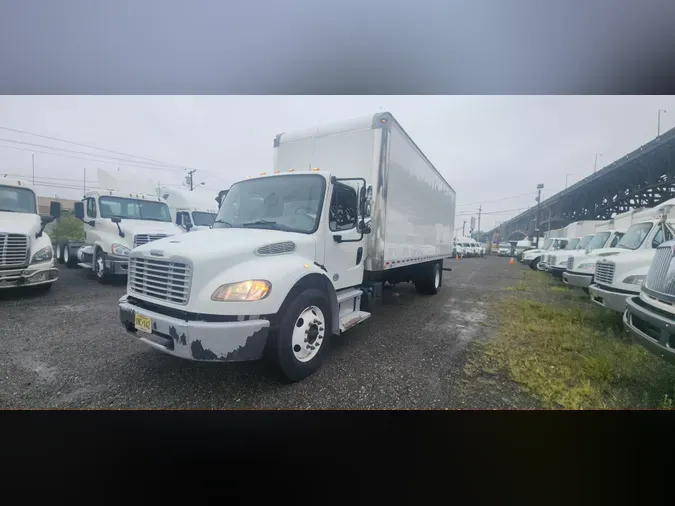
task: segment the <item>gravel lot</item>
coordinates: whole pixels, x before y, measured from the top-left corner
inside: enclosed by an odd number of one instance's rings
[[[341,337],[335,337],[322,369],[305,381],[291,385],[282,385],[258,363],[230,364],[189,362],[165,355],[129,338],[118,321],[117,299],[126,292],[124,282],[102,287],[83,270],[61,269],[61,277],[48,295],[0,292],[0,408],[439,408],[496,408],[528,406],[532,404],[513,384],[500,383],[490,386],[465,381],[462,371],[468,342],[489,335],[490,329],[482,324],[490,319],[489,300],[522,277],[521,266],[509,265],[506,258],[447,260],[443,287],[439,295],[430,297],[416,294],[412,284],[386,288],[385,296],[370,319]]]

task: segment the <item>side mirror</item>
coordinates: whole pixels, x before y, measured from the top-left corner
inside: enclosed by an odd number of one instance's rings
[[[359,194],[359,213],[361,216],[365,216],[366,212],[366,205],[367,201],[366,194],[366,190],[365,186],[361,188]]]
[[[41,215],[41,223],[45,225],[46,225],[53,222],[55,219],[55,217],[51,215]]]
[[[61,213],[61,203],[56,201],[52,201],[50,204],[50,216],[54,218],[56,220],[60,219]]]
[[[84,218],[84,203],[80,201],[81,202],[75,202],[74,205],[74,213],[75,217],[81,220],[85,219]]]
[[[111,217],[111,222],[117,224],[121,223],[121,221],[122,221],[120,217]]]

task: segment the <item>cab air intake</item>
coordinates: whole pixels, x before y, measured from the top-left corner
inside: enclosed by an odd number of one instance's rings
[[[282,242],[270,244],[261,247],[257,249],[255,253],[258,255],[274,255],[287,253],[295,251],[296,247],[296,243],[289,241],[285,241],[287,242]]]

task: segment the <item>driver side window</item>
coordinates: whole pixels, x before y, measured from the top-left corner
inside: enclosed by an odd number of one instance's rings
[[[670,241],[673,237],[669,229],[667,227],[664,241],[663,227],[659,227],[659,229],[654,238],[652,242],[652,248],[657,248],[661,243],[666,241]]]
[[[329,218],[329,226],[331,231],[342,231],[351,229],[355,227],[357,223],[357,215],[358,203],[357,192],[352,188],[345,185],[339,184],[334,187],[333,194],[331,200]]]
[[[91,198],[87,198],[86,201],[86,213],[88,217],[93,218],[97,218],[96,203],[95,199]]]
[[[616,246],[620,240],[623,235],[624,234],[616,234],[616,235],[611,242],[610,246],[608,247],[616,247]]]

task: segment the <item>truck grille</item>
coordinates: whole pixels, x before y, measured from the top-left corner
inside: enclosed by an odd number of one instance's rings
[[[139,234],[134,237],[134,247],[136,247],[147,243],[153,241],[164,238],[169,236],[166,234]]]
[[[595,280],[603,284],[612,285],[615,268],[615,264],[610,261],[606,262],[596,262],[595,272],[594,276]]]
[[[0,267],[18,267],[27,265],[28,261],[28,238],[26,235],[18,234],[7,234],[0,233]]]
[[[569,256],[567,261],[567,265],[566,266],[567,270],[571,270],[573,268],[574,258],[573,256]]]
[[[649,270],[645,280],[645,287],[651,290],[662,293],[675,295],[675,273],[671,272],[669,278],[668,276],[673,256],[673,251],[670,245],[669,246],[657,248]]]
[[[187,263],[138,257],[131,257],[129,261],[128,284],[129,291],[156,299],[184,305],[188,303],[191,280],[191,268]]]
[[[552,266],[556,266],[556,263],[557,259],[556,255],[551,255],[549,259],[549,264]]]

